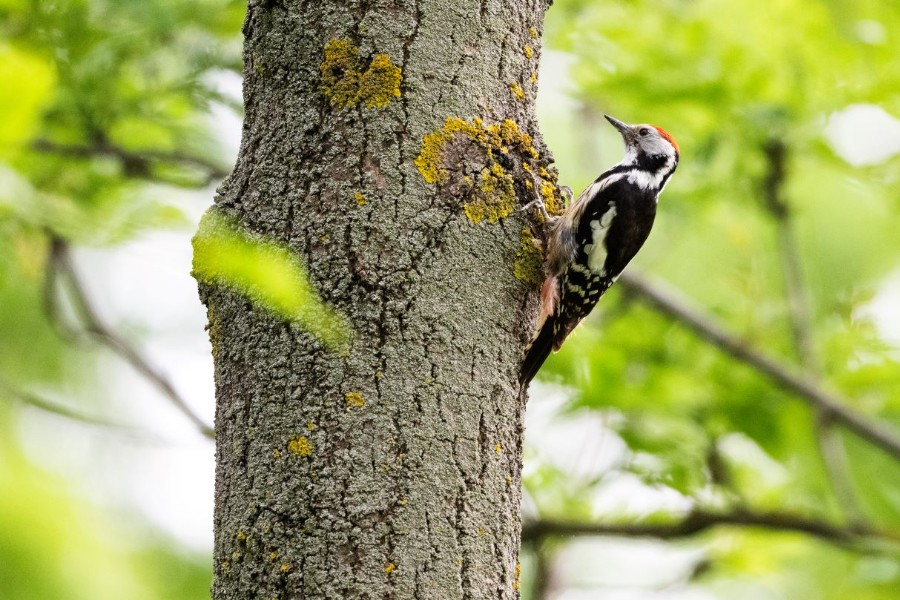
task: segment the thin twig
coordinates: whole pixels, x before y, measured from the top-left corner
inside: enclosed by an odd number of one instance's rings
[[[26,406],[79,423],[112,431],[143,441],[159,442],[157,438],[135,427],[121,423],[112,421],[96,416],[83,413],[72,408],[46,399],[36,394],[19,389],[0,378],[0,391],[4,392],[2,396]]]
[[[892,532],[867,528],[844,527],[827,522],[784,513],[759,513],[740,511],[724,513],[695,510],[679,521],[659,524],[621,523],[598,523],[543,520],[524,525],[522,533],[523,542],[534,542],[548,537],[593,536],[647,537],[668,540],[692,536],[720,526],[725,526],[766,529],[772,531],[802,533],[832,543],[843,545],[853,544],[867,540],[895,544],[900,544],[900,535]]]
[[[35,394],[18,389],[7,382],[0,380],[0,391],[4,392],[5,397],[18,402],[64,418],[88,425],[114,429],[126,429],[127,426],[109,421],[99,417],[82,413],[72,408],[50,401]]]
[[[56,300],[56,282],[60,275],[64,275],[72,303],[87,336],[106,347],[118,355],[149,381],[207,437],[214,438],[214,430],[195,413],[169,380],[158,371],[129,343],[106,326],[96,313],[85,292],[68,252],[68,246],[63,240],[51,235],[50,261],[47,267],[48,272],[45,284],[45,302],[50,319],[71,339],[78,335],[76,330],[65,323],[61,316]]]
[[[783,195],[783,186],[786,172],[787,148],[783,141],[771,138],[763,148],[768,164],[768,170],[763,187],[763,197],[767,209],[774,219],[777,233],[779,254],[787,299],[788,312],[795,352],[800,366],[810,374],[820,378],[824,371],[813,337],[812,314],[812,305],[808,289],[805,283],[800,255],[793,227],[791,208]],[[862,523],[866,520],[853,485],[849,462],[843,442],[830,413],[821,407],[817,407],[815,418],[815,430],[820,453],[833,493],[850,521],[854,523]]]
[[[848,407],[849,399],[824,388],[813,376],[782,365],[780,361],[755,348],[729,332],[713,318],[696,310],[660,284],[651,282],[633,272],[624,272],[619,280],[619,284],[635,294],[657,310],[673,318],[707,341],[739,360],[751,366],[812,406],[824,409],[851,431],[888,453],[894,458],[900,460],[900,438],[895,431],[877,420],[856,411]]]

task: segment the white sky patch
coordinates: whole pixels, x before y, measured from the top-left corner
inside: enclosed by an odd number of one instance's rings
[[[606,477],[603,483],[594,489],[591,503],[594,515],[598,518],[608,518],[612,515],[639,517],[663,511],[673,513],[685,513],[693,507],[692,500],[673,489],[663,486],[649,486],[635,474],[622,472]]]
[[[211,124],[211,129],[216,138],[221,144],[223,149],[228,156],[236,156],[240,145],[242,133],[242,117],[234,112],[232,108],[221,102],[213,102],[210,106],[210,113],[208,117]],[[204,78],[205,82],[228,99],[237,103],[242,102],[242,77],[232,71],[222,69],[209,71]]]
[[[887,33],[883,24],[877,21],[868,19],[858,20],[855,28],[856,34],[859,40],[867,44],[874,45],[884,45],[887,41]]]
[[[860,310],[860,316],[872,318],[882,338],[900,351],[900,269],[885,279],[880,289],[872,300]]]
[[[541,57],[539,69],[539,93],[537,97],[538,112],[547,111],[568,111],[573,114],[578,108],[578,103],[574,98],[575,88],[570,73],[572,67],[576,61],[575,57],[568,53],[543,48],[541,52]]]
[[[604,538],[583,538],[569,544],[560,553],[554,565],[558,579],[568,585],[570,589],[554,597],[559,599],[616,598],[624,599],[667,598],[713,598],[697,589],[690,590],[683,588],[697,564],[705,558],[705,548],[667,545],[660,541]],[[675,586],[681,590],[671,590],[672,595],[658,595],[660,591]],[[607,595],[613,592],[621,595]]]
[[[524,476],[528,476],[540,462],[549,463],[578,479],[591,479],[616,467],[622,462],[628,450],[624,442],[609,426],[609,417],[599,412],[580,412],[565,416],[562,409],[570,394],[565,388],[546,384],[537,381],[532,384],[530,401],[526,414],[526,431],[534,433],[534,437],[526,437],[526,442],[534,457],[526,459]]]
[[[857,167],[881,163],[900,152],[900,120],[892,116],[879,106],[870,104],[853,104],[829,116],[825,128],[825,137],[835,153],[850,164]]]

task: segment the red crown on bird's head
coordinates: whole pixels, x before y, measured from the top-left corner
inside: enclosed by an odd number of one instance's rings
[[[658,126],[654,126],[661,136],[671,143],[677,152],[680,152],[679,146],[672,136],[666,131]]]

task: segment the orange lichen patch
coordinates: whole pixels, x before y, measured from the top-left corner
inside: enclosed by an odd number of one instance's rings
[[[353,391],[345,394],[345,400],[348,405],[354,407],[361,407],[365,406],[365,402],[363,397],[361,393]]]
[[[503,448],[501,443],[498,442],[495,447],[495,452],[499,454],[503,452]]]
[[[534,57],[534,52],[533,48],[529,45],[525,45],[523,48],[523,51],[526,57],[526,58],[530,59]]]
[[[512,584],[512,588],[516,591],[520,590],[521,580],[521,563],[517,562],[515,567],[515,571],[514,580]]]
[[[296,436],[289,441],[288,446],[288,450],[293,454],[303,457],[307,457],[311,455],[314,449],[312,444],[306,436]]]
[[[396,568],[396,565],[392,562],[385,567],[384,572],[388,574],[392,573]]]
[[[287,572],[291,569],[291,565],[287,563],[283,563],[280,567],[280,571],[283,573]]]
[[[679,146],[672,136],[666,131],[660,127],[654,126],[656,130],[660,133],[660,135],[671,143],[677,152],[680,152]]]
[[[528,28],[528,32],[530,36],[534,39],[538,39],[539,35],[539,34],[538,30],[534,27],[533,26]]]
[[[359,206],[364,206],[367,202],[363,194],[359,192],[355,193],[354,198]]]
[[[532,71],[529,77],[529,82],[534,85],[537,81],[538,77],[538,75],[536,71]]]

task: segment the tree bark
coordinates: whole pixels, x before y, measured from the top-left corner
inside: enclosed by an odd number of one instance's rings
[[[245,24],[244,83],[246,114],[239,160],[217,194],[216,207],[256,235],[287,244],[307,265],[313,285],[328,304],[348,317],[354,334],[348,351],[325,347],[315,336],[223,286],[199,286],[208,310],[216,380],[215,598],[445,598],[518,598],[520,474],[525,393],[517,382],[522,350],[536,313],[533,239],[541,229],[513,207],[529,201],[535,182],[551,201],[557,194],[549,157],[538,140],[533,109],[541,27],[548,0],[381,0],[359,1],[251,0]]]

